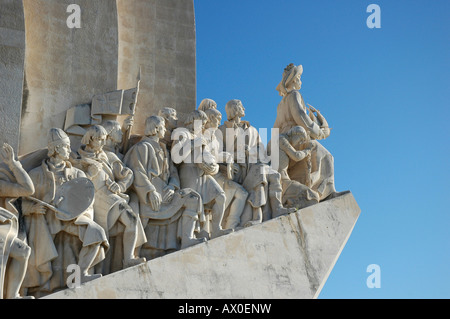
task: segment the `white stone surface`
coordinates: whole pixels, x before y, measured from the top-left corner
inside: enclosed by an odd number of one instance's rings
[[[0,129],[1,127],[0,136],[1,143],[9,143],[17,152],[19,145],[23,87],[24,79],[25,41],[25,26],[22,1],[0,0]]]
[[[200,298],[208,299],[231,298],[249,299],[264,298],[270,299],[309,298],[317,298],[336,261],[345,245],[360,214],[360,209],[351,192],[341,196],[303,209],[296,213],[270,220],[265,222],[153,260],[141,265],[126,269],[87,283],[76,289],[68,289],[46,297],[51,299],[80,298],[108,299],[117,298],[185,299]]]

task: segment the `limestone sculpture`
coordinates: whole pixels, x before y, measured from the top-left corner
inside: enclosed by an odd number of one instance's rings
[[[208,120],[206,115],[203,111],[195,110],[188,115],[183,127],[174,130],[173,135],[172,155],[179,166],[180,183],[182,188],[190,188],[196,191],[201,195],[205,210],[209,215],[211,222],[211,229],[209,223],[205,223],[202,228],[204,235],[208,234],[208,237],[213,238],[228,234],[234,230],[230,229],[223,229],[222,226],[223,217],[225,212],[226,196],[224,191],[213,177],[219,170],[219,166],[215,160],[208,147],[207,142],[203,136],[205,126]]]
[[[87,176],[91,179],[95,187],[94,220],[104,228],[111,246],[106,260],[102,262],[101,268],[96,271],[105,274],[144,262],[145,258],[136,257],[135,250],[146,242],[144,231],[138,215],[129,205],[129,197],[126,192],[133,182],[133,171],[128,168],[117,158],[112,162],[103,150],[107,134],[106,130],[101,125],[94,125],[88,128],[82,140],[82,145],[78,151],[80,157],[76,164],[87,172]],[[116,239],[114,245],[111,243],[112,238]]]
[[[39,297],[65,288],[67,275],[65,271],[69,264],[77,264],[81,270],[81,282],[87,282],[111,273],[263,222],[281,215],[285,215],[340,195],[335,189],[333,157],[318,141],[330,136],[330,129],[324,116],[312,106],[306,107],[300,93],[302,67],[291,64],[284,71],[282,80],[277,89],[283,98],[278,107],[274,128],[280,128],[280,136],[275,140],[279,159],[277,167],[272,168],[273,157],[266,156],[266,149],[256,128],[244,120],[245,108],[239,99],[230,100],[225,107],[227,120],[222,123],[222,116],[214,99],[204,98],[197,109],[183,117],[184,123],[180,126],[176,108],[164,107],[157,114],[147,117],[144,135],[129,135],[135,119],[130,115],[122,124],[104,111],[103,121],[91,121],[83,126],[84,135],[76,149],[71,149],[70,140],[66,132],[58,128],[50,129],[47,149],[48,155],[43,161],[40,152],[27,161],[27,168],[40,157],[41,164],[25,171],[14,158],[12,147],[4,145],[1,158],[7,166],[0,169],[1,196],[8,197],[0,202],[1,293],[7,298],[18,298],[21,294]],[[18,212],[15,207],[22,208],[25,233],[19,235]],[[124,90],[108,92],[107,96],[124,95]],[[108,101],[122,106],[123,99]],[[15,206],[10,198],[22,198]],[[98,111],[98,102],[89,107]],[[116,116],[129,114],[117,111]]]
[[[233,156],[229,153],[223,151],[221,140],[217,138],[216,133],[222,131],[218,131],[218,129],[222,119],[222,115],[216,108],[204,109],[208,119],[206,126],[205,136],[211,152],[219,166],[219,173],[212,175],[225,192],[226,201],[225,206],[225,210],[223,226],[226,229],[237,229],[241,222],[241,217],[243,213],[248,195],[248,193],[243,186],[232,180],[232,170],[237,171],[237,164],[233,163]]]
[[[21,163],[14,158],[14,153],[13,149],[10,145],[5,143],[0,150],[0,159],[6,166],[0,166],[0,299],[9,299],[22,298],[19,292],[27,270],[28,262],[31,252],[31,248],[26,244],[26,240],[19,232],[19,213],[14,203],[18,197],[24,196],[28,196],[34,193],[34,186],[29,176],[22,167]]]
[[[140,255],[150,259],[164,255],[170,252],[188,247],[205,241],[203,238],[199,239],[195,238],[194,231],[198,222],[203,215],[203,208],[202,199],[198,193],[188,188],[181,188],[177,170],[172,161],[168,149],[164,143],[160,143],[160,139],[164,138],[166,131],[164,118],[157,116],[151,116],[146,121],[146,136],[129,150],[126,155],[124,161],[127,166],[131,168],[134,174],[134,181],[131,190],[136,193],[139,201],[139,213],[147,237],[147,241],[140,250]]]
[[[98,278],[101,274],[93,274],[93,267],[104,259],[109,246],[104,229],[93,220],[93,207],[94,193],[93,186],[86,177],[84,172],[76,168],[69,162],[70,154],[70,139],[62,129],[54,128],[49,131],[48,144],[48,158],[44,160],[40,166],[33,169],[29,174],[35,186],[33,197],[25,197],[23,209],[27,232],[27,238],[32,250],[31,257],[24,286],[29,292],[38,296],[52,292],[66,287],[66,267],[72,264],[80,266],[81,282],[85,282]],[[65,201],[65,205],[60,204]]]
[[[282,198],[282,202],[285,207],[293,207],[300,209],[315,204],[319,202],[319,195],[309,187],[311,183],[307,182],[305,185],[290,178],[288,171],[290,161],[296,162],[303,161],[307,161],[306,166],[308,170],[305,174],[310,175],[311,165],[311,154],[313,145],[308,142],[308,136],[304,128],[300,126],[295,126],[286,133],[279,136],[279,170],[281,177],[281,182],[283,191]],[[306,143],[308,143],[307,147],[303,147],[303,150],[297,151],[296,148],[302,148],[301,146]],[[311,179],[307,177],[307,181]]]
[[[313,149],[311,153],[311,165],[310,182],[308,179],[309,171],[304,161],[297,162],[288,168],[290,178],[306,185],[311,184],[311,188],[319,194],[320,200],[329,199],[339,195],[335,188],[334,175],[334,161],[333,156],[316,140],[321,140],[327,138],[330,134],[330,128],[324,116],[316,109],[309,105],[309,112],[299,91],[301,88],[301,76],[303,72],[303,68],[300,64],[298,67],[291,63],[285,68],[281,81],[277,87],[277,90],[282,98],[277,109],[277,116],[274,124],[274,128],[279,128],[280,134],[287,133],[293,126],[301,126],[305,129],[309,136],[313,145]]]
[[[226,105],[227,120],[218,128],[221,130],[223,139],[223,149],[228,152],[233,153],[234,158],[234,162],[238,164],[236,172],[233,175],[233,180],[241,184],[248,191],[249,195],[245,209],[241,219],[241,226],[249,226],[260,223],[264,220],[294,212],[295,208],[285,208],[282,204],[282,190],[280,178],[280,174],[276,171],[272,170],[264,163],[260,161],[259,154],[264,153],[264,146],[257,130],[247,121],[241,120],[245,115],[245,110],[240,100],[235,99],[229,101]]]
[[[177,128],[178,124],[178,120],[177,111],[173,108],[167,107],[165,107],[160,110],[159,109],[158,115],[163,118],[164,118],[165,122],[166,132],[164,138],[160,139],[162,143],[166,144],[167,149],[170,150],[172,145],[172,134],[173,130]]]
[[[107,137],[103,149],[110,159],[111,156],[117,156],[119,160],[123,160],[124,154],[124,142],[126,138],[126,134],[123,133],[129,132],[132,125],[134,121],[133,117],[129,116],[125,120],[122,127],[118,120],[108,120],[101,124],[107,132]]]

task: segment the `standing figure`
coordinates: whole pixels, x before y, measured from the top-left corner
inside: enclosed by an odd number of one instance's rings
[[[333,157],[317,140],[326,139],[330,134],[330,128],[324,116],[317,110],[311,106],[308,113],[302,96],[299,91],[301,87],[301,76],[303,72],[303,67],[290,64],[285,69],[283,73],[282,80],[276,88],[282,98],[278,106],[277,113],[277,117],[274,124],[274,128],[280,128],[280,134],[287,133],[293,126],[301,126],[306,130],[314,145],[311,155],[311,188],[319,194],[321,200],[330,199],[340,194],[336,192],[334,178],[334,161]],[[292,163],[288,170],[291,179],[306,185],[306,182],[308,169],[303,161]]]
[[[13,202],[19,197],[24,196],[31,196],[34,192],[34,186],[29,176],[23,168],[20,162],[14,159],[14,152],[12,147],[5,143],[0,150],[0,159],[7,167],[0,167],[0,299],[11,299],[22,298],[19,293],[22,284],[26,273],[29,258],[31,253],[31,249],[26,243],[26,238],[20,238],[19,231],[19,213]]]
[[[175,163],[179,163],[179,172],[181,188],[190,188],[196,191],[201,195],[205,211],[211,214],[211,229],[209,229],[209,223],[203,224],[202,230],[209,234],[209,238],[215,238],[232,232],[232,229],[222,229],[222,222],[225,210],[226,199],[224,191],[213,177],[219,170],[219,166],[215,161],[214,157],[210,152],[206,141],[203,136],[204,129],[208,119],[205,113],[199,110],[195,110],[188,115],[183,127],[176,129],[173,133],[174,141],[172,147],[172,157]]]
[[[242,184],[249,194],[244,212],[241,219],[241,226],[249,226],[260,223],[264,220],[283,215],[295,211],[295,209],[282,207],[282,191],[280,178],[280,174],[276,171],[271,169],[268,165],[261,162],[259,155],[264,153],[264,146],[257,130],[249,122],[241,120],[245,115],[245,110],[241,101],[235,99],[229,101],[226,105],[227,120],[219,128],[222,133],[224,151],[233,152],[234,160],[238,165],[233,171],[234,181]]]
[[[311,165],[311,154],[313,146],[311,143],[308,143],[308,135],[302,126],[295,126],[289,130],[286,134],[281,134],[279,138],[279,171],[281,175],[281,182],[283,191],[282,198],[282,202],[285,207],[294,207],[300,209],[315,204],[319,202],[319,195],[309,187],[312,184],[309,182],[305,185],[290,178],[288,171],[290,161],[297,162],[302,161],[306,161],[306,166],[310,173]],[[302,151],[295,150],[304,144],[307,144]],[[306,179],[310,182],[310,177]]]
[[[69,138],[63,130],[56,128],[49,130],[48,145],[48,158],[43,161],[41,165],[31,170],[29,174],[35,186],[35,192],[32,197],[38,201],[24,200],[23,205],[24,218],[27,230],[28,240],[32,250],[32,254],[24,286],[37,295],[51,293],[66,286],[66,267],[72,264],[77,264],[80,268],[82,283],[98,278],[101,274],[93,274],[93,267],[105,258],[105,252],[109,247],[105,232],[101,226],[94,222],[92,205],[93,193],[91,198],[78,198],[77,190],[73,188],[66,188],[72,180],[84,179],[89,183],[84,172],[72,166],[69,160],[71,151]],[[74,195],[79,201],[76,206],[66,208],[68,215],[64,216],[54,209],[48,207],[57,207],[60,202]]]
[[[211,108],[205,110],[208,120],[206,127],[205,136],[209,145],[210,150],[219,165],[219,172],[213,176],[215,179],[225,192],[226,199],[224,221],[223,227],[226,229],[235,229],[239,227],[243,211],[249,194],[248,193],[243,186],[232,180],[232,175],[230,172],[238,169],[237,164],[233,162],[233,157],[230,153],[224,152],[221,144],[222,140],[218,140],[215,133],[222,133],[218,128],[221,122],[222,114],[216,109]]]
[[[139,200],[139,214],[145,229],[146,236],[148,240],[141,248],[140,255],[150,259],[167,254],[176,250],[185,248],[206,241],[202,238],[197,239],[194,234],[197,223],[203,214],[203,209],[200,195],[193,190],[186,188],[180,189],[180,183],[177,170],[171,159],[170,154],[165,144],[160,141],[166,134],[165,121],[161,116],[151,116],[146,121],[145,137],[128,151],[124,159],[125,164],[133,170],[134,180],[131,190],[136,193]]]
[[[128,168],[119,160],[111,163],[103,148],[107,135],[106,131],[100,124],[89,127],[82,140],[82,145],[78,151],[81,158],[77,163],[84,171],[88,172],[88,176],[93,182],[95,187],[94,220],[104,228],[111,246],[110,253],[106,260],[102,263],[100,272],[105,274],[145,262],[145,258],[138,258],[135,253],[136,248],[140,246],[146,242],[144,231],[138,215],[128,204],[129,198],[125,193],[131,185],[133,181],[133,172]],[[114,237],[115,243],[111,242]]]

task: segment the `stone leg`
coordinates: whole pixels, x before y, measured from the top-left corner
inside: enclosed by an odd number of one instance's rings
[[[182,225],[182,229],[181,248],[182,249],[207,241],[206,238],[196,238],[194,234],[195,226],[196,228],[197,218],[192,217],[190,213],[186,214],[186,210],[181,220]]]
[[[243,213],[248,195],[248,193],[243,187],[236,183],[237,190],[236,190],[233,201],[230,206],[229,213],[228,217],[227,217],[225,225],[225,229],[236,229],[239,225],[241,221],[241,216]]]
[[[191,193],[186,199],[185,205],[185,209],[181,218],[182,233],[181,236],[181,249],[189,247],[199,243],[206,242],[207,238],[196,238],[194,234],[198,219],[198,210],[201,200],[198,196]]]
[[[141,263],[147,260],[144,258],[139,258],[135,256],[135,251],[137,239],[138,216],[133,212],[130,208],[123,205],[119,205],[119,207],[122,211],[120,215],[119,220],[125,227],[123,235],[123,248],[124,258],[123,263],[124,269]]]
[[[282,203],[282,197],[281,174],[273,172],[270,174],[268,174],[269,186],[269,200],[271,207],[272,214],[272,218],[276,218],[276,217],[288,214],[296,211],[296,208],[285,208]]]
[[[7,287],[5,295],[5,299],[11,299],[22,298],[19,293],[20,288],[24,279],[28,263],[29,258],[31,253],[31,248],[25,243],[21,239],[16,238],[13,243],[12,248],[10,252],[9,258],[11,259],[9,266],[6,271],[6,277]]]
[[[80,281],[85,282],[99,278],[103,275],[99,274],[89,274],[89,271],[91,268],[95,259],[100,252],[101,247],[100,243],[96,244],[93,244],[82,248],[79,254],[79,259],[78,264],[80,268],[82,277]]]
[[[222,194],[216,197],[215,202],[212,209],[212,213],[211,234],[211,239],[225,235],[230,233],[234,231],[229,229],[226,230],[222,229],[221,225],[222,223],[223,217],[225,210],[225,203],[226,199],[224,194],[222,192]]]

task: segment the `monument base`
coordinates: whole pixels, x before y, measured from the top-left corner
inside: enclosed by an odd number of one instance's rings
[[[317,298],[351,233],[360,213],[360,209],[351,192],[303,209],[295,213],[277,218],[209,241],[150,261],[141,265],[126,269],[84,284],[79,288],[67,289],[45,297],[51,299],[225,299],[306,299]]]

